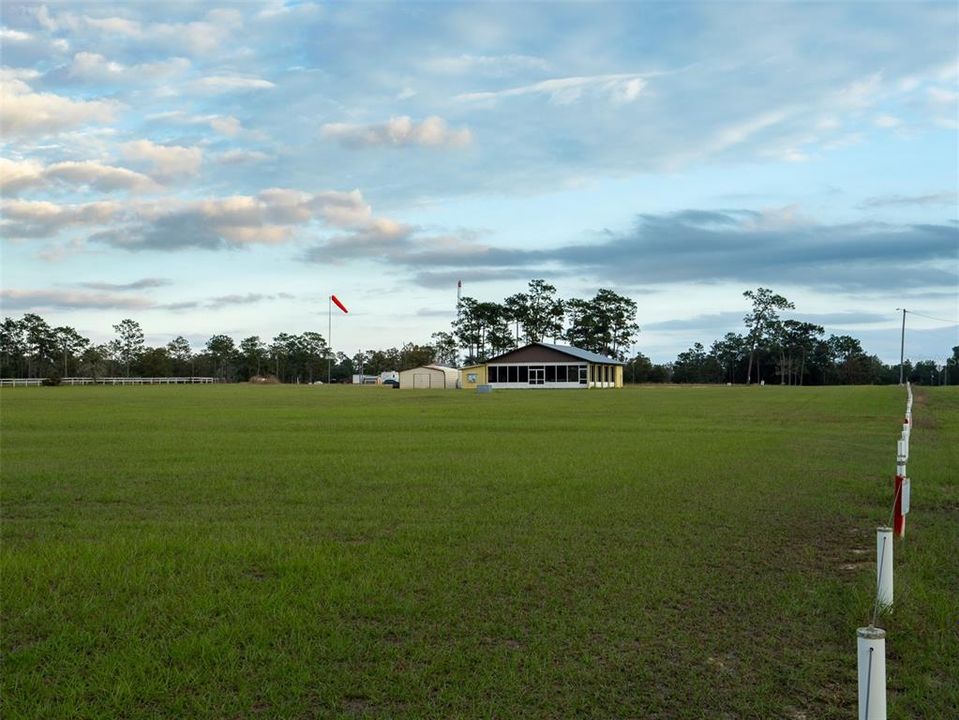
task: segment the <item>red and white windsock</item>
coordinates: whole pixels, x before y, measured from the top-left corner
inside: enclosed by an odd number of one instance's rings
[[[335,294],[331,295],[331,299],[334,304],[341,310],[345,313],[349,312],[345,305],[337,298]]]

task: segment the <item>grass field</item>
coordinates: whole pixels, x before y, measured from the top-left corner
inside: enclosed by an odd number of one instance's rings
[[[19,718],[849,718],[856,713],[856,629],[868,621],[874,593],[875,526],[887,522],[905,392],[902,388],[648,387],[582,392],[407,392],[368,387],[203,386],[5,389],[0,400],[2,458],[2,718]],[[896,544],[896,609],[879,623],[886,628],[890,718],[947,718],[959,708],[959,391],[917,388],[912,449],[913,506],[905,540]]]

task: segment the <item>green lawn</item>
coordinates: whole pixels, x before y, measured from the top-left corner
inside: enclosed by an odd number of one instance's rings
[[[372,387],[199,386],[12,389],[2,392],[2,713],[4,720],[19,718],[849,718],[856,714],[856,629],[869,619],[875,579],[875,526],[887,522],[905,392],[903,388],[645,387],[616,391],[468,392],[396,391]],[[959,579],[959,391],[917,388],[912,448],[913,508],[905,540],[896,544],[896,608],[879,623],[886,629],[890,718],[946,718],[959,707]]]

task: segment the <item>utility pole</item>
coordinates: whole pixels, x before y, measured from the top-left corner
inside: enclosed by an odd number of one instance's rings
[[[906,315],[906,309],[902,307],[902,318],[901,341],[900,371],[899,384],[901,386],[904,382],[904,339]]]

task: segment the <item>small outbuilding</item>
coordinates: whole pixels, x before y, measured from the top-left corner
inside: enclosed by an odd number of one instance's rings
[[[480,385],[489,385],[494,389],[574,389],[622,387],[624,363],[616,359],[575,347],[536,342],[492,358],[483,363],[466,367],[460,370],[460,386],[470,390]]]
[[[411,369],[400,371],[399,376],[400,389],[456,389],[459,373],[458,369],[436,365],[427,365]]]

